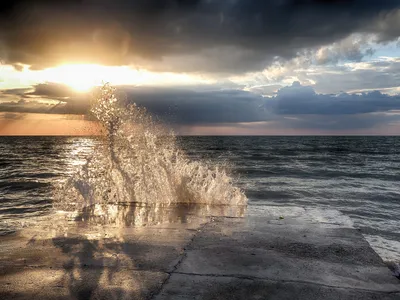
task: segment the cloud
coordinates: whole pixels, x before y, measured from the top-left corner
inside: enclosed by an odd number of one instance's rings
[[[193,124],[214,122],[219,123],[252,122],[268,120],[268,114],[263,107],[264,103],[264,98],[257,94],[235,89],[216,90],[216,86],[194,86],[193,89],[183,88],[139,87],[119,86],[118,91],[119,96],[123,103],[135,103],[140,106],[146,107],[150,113],[157,116],[163,121],[171,124],[176,123]],[[24,94],[25,97],[34,96],[39,98],[26,98],[30,101],[18,101],[18,97],[11,101],[0,103],[0,111],[56,113],[69,114],[84,114],[88,112],[90,100],[93,96],[89,93],[84,94],[75,92],[68,87],[60,84],[49,83],[34,85],[34,91]],[[15,90],[4,90],[2,95],[14,94]],[[41,102],[44,100],[52,100],[52,104]]]
[[[2,96],[7,95],[16,95],[23,96],[27,93],[33,89],[29,88],[15,88],[13,89],[9,89],[1,91],[0,90],[0,94],[2,94]]]
[[[79,93],[72,88],[68,86],[63,84],[53,83],[40,83],[38,84],[33,86],[34,90],[32,92],[26,93],[25,94],[25,95],[32,96],[36,95],[37,96],[43,96],[49,98],[55,99],[62,98],[71,97],[79,95]]]
[[[129,101],[145,107],[152,113],[159,116],[165,121],[169,123],[188,124],[220,123],[254,122],[269,120],[270,114],[263,108],[264,102],[264,98],[256,94],[240,90],[227,90],[201,91],[169,89],[137,88],[125,88],[124,90]]]
[[[14,65],[27,64],[35,68],[43,68],[66,62],[79,62],[115,65],[131,64],[159,71],[176,71],[224,73],[238,73],[263,69],[278,58],[287,60],[297,56],[304,50],[318,48],[343,39],[354,33],[376,34],[378,42],[386,42],[399,36],[400,28],[398,15],[400,10],[398,1],[392,0],[371,1],[357,0],[336,1],[298,0],[253,1],[243,0],[227,1],[205,0],[139,0],[135,1],[115,0],[73,0],[69,1],[21,0],[17,1],[2,1],[0,5],[0,56],[6,63]],[[347,57],[358,59],[362,53],[353,45],[349,49]],[[327,52],[320,58],[335,61],[338,57]]]
[[[400,10],[400,9],[387,11],[379,16],[378,20],[370,25],[375,32],[379,32],[378,39],[379,42],[385,42],[393,40],[400,36]]]
[[[32,86],[31,88],[10,89],[0,91],[0,111],[13,112],[39,113],[60,114],[86,114],[89,108],[89,103],[90,95],[86,94],[78,93],[68,86],[56,83],[43,83]]]
[[[352,35],[338,42],[336,42],[331,45],[322,47],[316,51],[315,55],[315,59],[318,64],[336,64],[341,61],[354,61],[358,62],[362,60],[365,56],[370,56],[374,54],[375,50],[371,46],[374,40],[372,37],[368,37],[365,35]]]
[[[400,95],[390,96],[377,91],[358,94],[351,94],[345,93],[337,94],[317,94],[311,86],[302,86],[299,82],[295,82],[290,86],[284,87],[279,90],[276,96],[267,101],[267,108],[271,109],[276,113],[282,115],[342,115],[351,115],[372,113],[381,112],[386,112],[400,109]]]
[[[23,119],[24,115],[25,114],[15,113],[7,112],[5,113],[0,113],[0,119],[11,120],[18,120]]]
[[[185,128],[184,132],[191,132],[190,128],[200,128],[221,127],[222,132],[248,132],[283,132],[289,131],[295,133],[297,129],[311,130],[310,132],[335,130],[344,132],[354,130],[370,130],[374,128],[395,128],[390,126],[394,123],[400,124],[400,95],[389,95],[376,91],[361,93],[322,94],[316,92],[312,86],[303,86],[297,81],[288,86],[279,88],[273,96],[263,97],[252,92],[230,88],[226,89],[218,89],[214,86],[196,86],[192,88],[141,87],[123,86],[118,87],[118,93],[122,104],[133,103],[146,107],[149,112],[175,128]],[[0,102],[0,111],[14,112],[30,112],[54,114],[86,114],[89,108],[90,94],[74,94],[67,88],[54,84],[42,84],[34,87],[34,91],[28,93],[40,98],[18,98],[14,101]],[[55,95],[64,100],[46,103],[40,102],[51,98]]]
[[[356,63],[351,63],[340,66],[336,66],[325,68],[311,70],[307,71],[305,70],[299,71],[297,75],[299,79],[306,79],[313,80],[315,84],[314,88],[321,92],[328,93],[336,93],[343,91],[353,92],[367,90],[382,90],[399,87],[400,77],[400,59],[398,58]]]
[[[25,98],[43,96],[41,97],[52,99],[62,99],[71,97],[76,96],[81,94],[69,86],[64,84],[48,82],[46,83],[40,83],[27,88],[17,88],[0,90],[0,95],[3,96],[20,96]]]
[[[299,81],[304,85],[312,85],[315,90],[319,93],[337,94],[343,91],[351,93],[365,91],[380,90],[385,92],[391,90],[394,95],[398,89],[400,80],[400,58],[396,58],[382,57],[365,62],[354,62],[342,63],[338,65],[312,65],[307,57],[299,57],[285,63],[276,63],[268,68],[261,72],[250,73],[245,76],[238,77],[231,79],[235,82],[240,83],[244,83],[247,89],[264,95],[263,90],[257,88],[261,86],[275,86],[278,82],[281,86],[290,84],[294,81]]]
[[[36,101],[30,101],[20,100],[18,101],[4,102],[0,102],[0,112],[15,113],[21,112],[28,113],[51,113],[55,110],[51,109],[56,106],[52,105],[43,103]]]
[[[275,95],[280,88],[282,88],[282,85],[274,84],[270,85],[255,85],[247,87],[246,86],[246,90],[256,94],[259,94],[265,96],[271,96]]]

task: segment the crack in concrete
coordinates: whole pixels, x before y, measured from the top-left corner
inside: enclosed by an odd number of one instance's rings
[[[196,232],[185,246],[183,249],[183,253],[180,256],[176,264],[172,267],[172,271],[164,273],[168,274],[166,278],[161,284],[159,289],[149,295],[148,299],[153,299],[160,294],[166,284],[168,284],[169,280],[173,273],[174,274],[179,272],[176,272],[176,271],[187,256],[187,251],[188,249],[194,241],[198,234],[209,224],[214,221],[214,217],[210,217],[210,219],[206,222],[200,225]]]
[[[252,280],[267,281],[283,283],[294,283],[305,284],[309,285],[310,284],[330,288],[348,290],[368,292],[374,293],[385,294],[400,294],[400,290],[394,291],[384,291],[372,290],[355,287],[342,287],[338,286],[319,283],[310,281],[292,280],[280,280],[262,277],[244,275],[236,274],[206,274],[194,273],[178,272],[174,272],[174,274],[177,274],[189,276],[212,277],[216,278],[220,277],[221,278],[232,278],[246,280]]]

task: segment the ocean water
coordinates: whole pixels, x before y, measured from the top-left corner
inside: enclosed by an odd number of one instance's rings
[[[313,207],[336,209],[345,214],[386,260],[400,261],[400,137],[308,137],[177,137],[178,147],[184,150],[192,161],[207,161],[209,165],[221,163],[228,165],[235,178],[234,184],[243,190],[248,199],[248,205],[255,209],[273,205],[278,206]],[[54,185],[64,183],[85,165],[87,159],[91,157],[95,147],[105,141],[91,137],[0,137],[0,234],[7,234],[16,230],[38,217],[51,214],[54,197]]]

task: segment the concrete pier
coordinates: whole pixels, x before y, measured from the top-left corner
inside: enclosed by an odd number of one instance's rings
[[[226,207],[211,208],[205,207],[171,207],[159,209],[120,207],[105,219],[95,210],[89,211],[69,222],[51,220],[23,230],[13,235],[0,237],[0,299],[325,299],[400,299],[400,281],[394,277],[378,255],[373,251],[360,232],[352,227],[350,221],[338,212],[313,209],[282,207],[249,207],[248,211]]]

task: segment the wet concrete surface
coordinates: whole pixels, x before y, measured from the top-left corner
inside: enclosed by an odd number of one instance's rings
[[[41,222],[12,235],[0,237],[0,299],[400,299],[400,281],[393,276],[390,271],[361,235],[343,215],[335,212],[330,214],[314,209],[250,207],[246,214],[244,208],[198,206],[194,207],[125,207],[119,206],[105,209],[94,208],[67,221],[56,218]],[[322,214],[330,216],[321,219]]]

